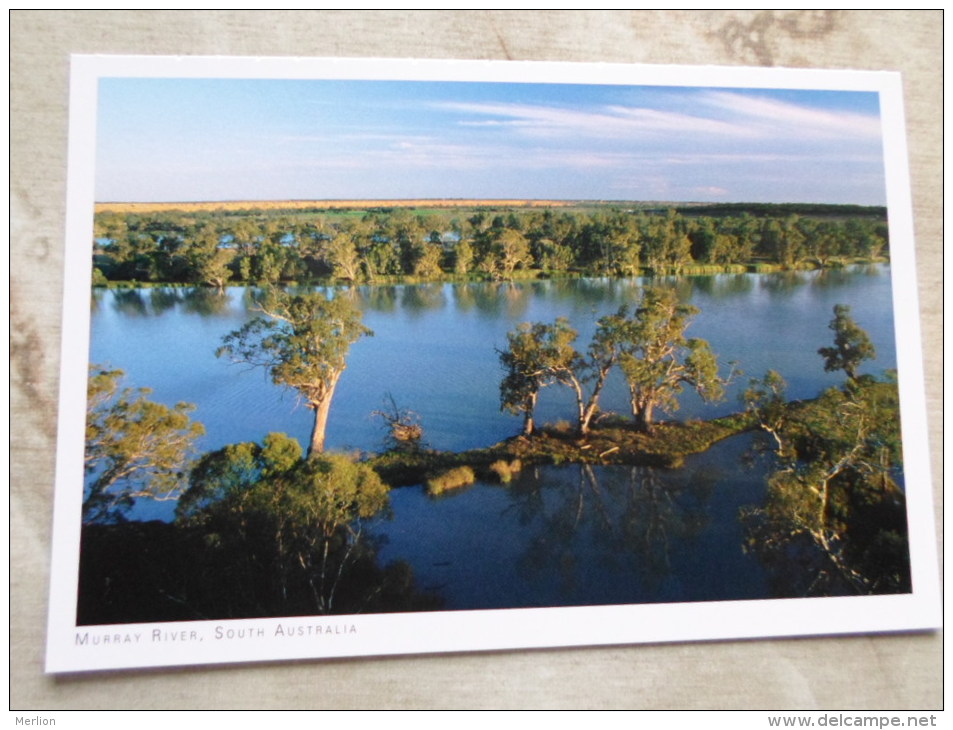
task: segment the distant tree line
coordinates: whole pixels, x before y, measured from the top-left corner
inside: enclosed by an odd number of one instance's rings
[[[855,260],[876,261],[889,257],[886,217],[883,209],[854,206],[759,206],[651,210],[619,207],[443,210],[377,209],[307,213],[251,211],[240,214],[215,211],[143,213],[100,212],[96,215],[94,237],[94,285],[122,282],[189,284],[222,288],[229,284],[270,284],[319,281],[372,282],[411,277],[417,280],[442,280],[450,277],[489,280],[565,275],[632,276],[647,273],[702,273],[734,267],[788,269],[832,266]]]
[[[678,205],[674,207],[679,214],[714,216],[720,217],[746,214],[757,217],[783,217],[789,215],[816,217],[853,217],[886,219],[886,208],[882,206],[864,206],[849,204],[768,203],[720,203],[716,204],[695,204],[687,206]]]

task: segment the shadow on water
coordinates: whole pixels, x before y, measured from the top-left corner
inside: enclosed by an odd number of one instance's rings
[[[183,299],[183,294],[178,288],[171,288],[157,287],[149,289],[149,305],[153,315],[158,316],[175,308]]]
[[[212,288],[196,287],[184,291],[181,297],[183,312],[205,316],[210,316],[222,314],[228,311],[231,305],[230,297],[223,291]]]
[[[755,280],[754,276],[750,274],[721,274],[723,275],[689,277],[693,292],[698,292],[713,300],[729,299],[750,294],[754,288]]]
[[[521,488],[519,483],[512,488],[514,504],[523,525],[535,524],[536,528],[519,561],[520,572],[532,583],[545,579],[546,574],[558,576],[561,592],[567,596],[578,596],[585,584],[581,576],[591,574],[594,564],[617,573],[631,572],[648,594],[661,594],[674,571],[673,556],[679,543],[696,539],[709,523],[706,504],[711,495],[711,486],[704,477],[677,484],[660,470],[646,467],[626,467],[608,470],[586,465],[569,467],[562,478],[543,484],[536,479]]]
[[[339,615],[440,609],[439,596],[419,590],[411,566],[400,560],[381,566],[374,540],[362,539],[348,550],[345,561],[335,557],[341,550],[333,546],[330,559],[336,579],[333,605],[324,607],[326,596],[315,599],[313,577],[301,571],[298,559],[285,553],[267,533],[256,532],[254,520],[231,532],[220,530],[212,534],[183,525],[155,521],[83,526],[81,546],[77,625],[89,625],[319,615]]]
[[[550,465],[525,468],[508,486],[481,482],[433,501],[419,488],[402,488],[392,493],[394,519],[378,527],[385,539],[381,554],[384,560],[401,559],[409,562],[423,587],[441,592],[449,609],[476,609],[748,599],[771,597],[762,564],[743,551],[743,535],[738,516],[741,505],[764,500],[764,474],[739,466],[750,439],[736,436],[689,460],[683,469],[622,466]]]
[[[398,310],[398,298],[399,288],[394,285],[377,285],[371,286],[361,287],[360,291],[362,302],[362,306],[371,311],[385,313],[390,313]]]
[[[141,317],[149,315],[149,311],[144,294],[148,290],[136,289],[118,289],[113,291],[112,302],[113,309],[120,314],[132,317]]]
[[[400,299],[401,308],[411,316],[419,315],[427,312],[441,310],[446,306],[447,302],[444,292],[444,284],[419,284],[403,286]]]

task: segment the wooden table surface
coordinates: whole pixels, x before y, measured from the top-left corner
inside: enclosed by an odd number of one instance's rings
[[[942,470],[942,11],[480,11],[14,11],[10,13],[11,71],[11,503],[11,706],[12,710],[255,708],[485,708],[784,709],[928,710],[942,707],[942,638],[939,633],[709,643],[304,662],[166,671],[122,672],[55,678],[43,674],[59,360],[84,353],[60,353],[69,53],[355,56],[746,65],[887,70],[903,73],[911,170],[934,489],[940,526]]]

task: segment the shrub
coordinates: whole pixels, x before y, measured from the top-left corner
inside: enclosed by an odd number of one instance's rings
[[[107,287],[109,283],[107,278],[99,268],[94,268],[92,275],[92,287]]]
[[[476,481],[476,476],[472,468],[468,466],[457,467],[427,481],[427,485],[428,493],[433,496],[438,495],[448,490],[454,489],[472,484]]]
[[[513,475],[521,472],[522,464],[520,459],[515,459],[511,461],[499,460],[494,462],[489,466],[489,470],[498,478],[501,483],[508,483],[512,480]]]

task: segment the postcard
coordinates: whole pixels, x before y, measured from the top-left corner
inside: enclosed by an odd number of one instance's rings
[[[47,662],[49,673],[276,660],[930,630],[941,622],[919,333],[913,234],[900,78],[892,73],[776,69],[371,59],[76,56],[72,58],[63,348]]]

